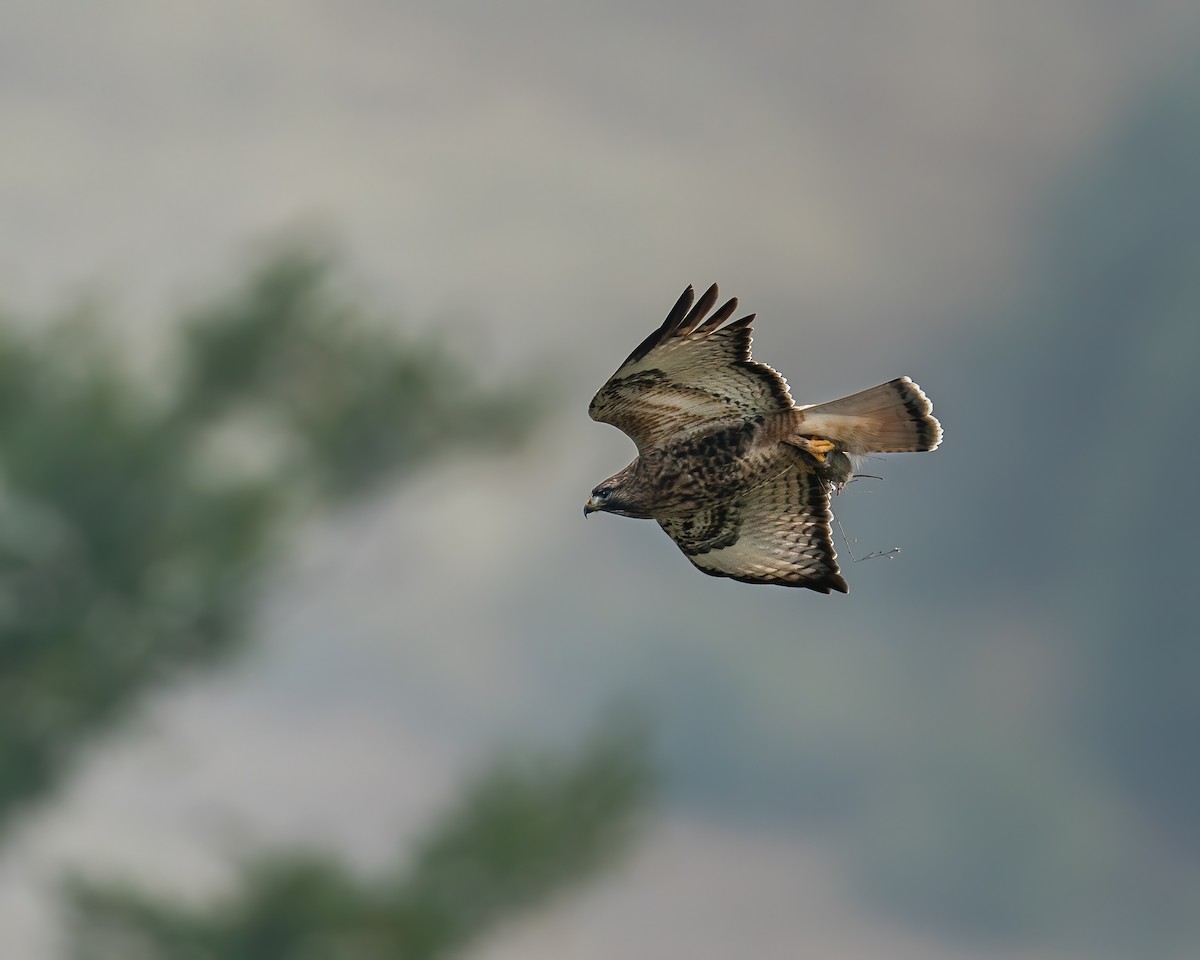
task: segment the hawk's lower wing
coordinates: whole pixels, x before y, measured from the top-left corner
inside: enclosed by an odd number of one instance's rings
[[[815,473],[798,466],[722,505],[709,508],[687,518],[669,518],[658,521],[694,565],[704,573],[752,583],[768,583],[807,588],[824,593],[847,592],[848,587],[839,570],[832,541],[828,486]]]

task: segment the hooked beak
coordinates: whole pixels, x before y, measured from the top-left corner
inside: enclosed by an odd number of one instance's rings
[[[603,508],[600,502],[594,496],[585,503],[583,510],[583,514],[585,518],[591,513],[602,511]]]

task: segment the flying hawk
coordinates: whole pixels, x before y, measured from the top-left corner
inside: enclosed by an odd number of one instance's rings
[[[659,329],[644,339],[596,395],[588,408],[592,419],[614,425],[634,440],[639,454],[631,464],[596,487],[583,510],[656,520],[695,566],[704,573],[748,582],[803,587],[824,593],[848,591],[832,544],[830,496],[853,477],[853,458],[875,453],[935,450],[943,431],[920,387],[906,376],[827,404],[795,406],[783,376],[750,356],[752,314],[726,325],[738,305],[735,297],[708,316],[719,298],[715,283],[697,302],[689,285]]]

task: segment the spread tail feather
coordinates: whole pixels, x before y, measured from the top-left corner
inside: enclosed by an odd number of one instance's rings
[[[942,426],[932,414],[932,404],[918,385],[906,376],[828,403],[797,408],[797,429],[802,435],[830,439],[841,450],[851,454],[930,451],[936,448],[942,439]]]

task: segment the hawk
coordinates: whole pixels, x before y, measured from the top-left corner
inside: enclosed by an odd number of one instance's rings
[[[639,456],[629,465],[593,489],[583,514],[600,511],[657,521],[693,564],[705,574],[747,582],[802,587],[823,593],[848,592],[832,541],[830,497],[852,478],[854,458],[874,453],[931,451],[939,445],[943,432],[922,389],[906,376],[829,403],[797,407],[781,374],[750,357],[752,314],[727,324],[739,301],[731,298],[709,316],[719,297],[716,283],[697,301],[689,285],[664,321],[630,355],[590,402],[591,418],[614,425],[634,440]]]

